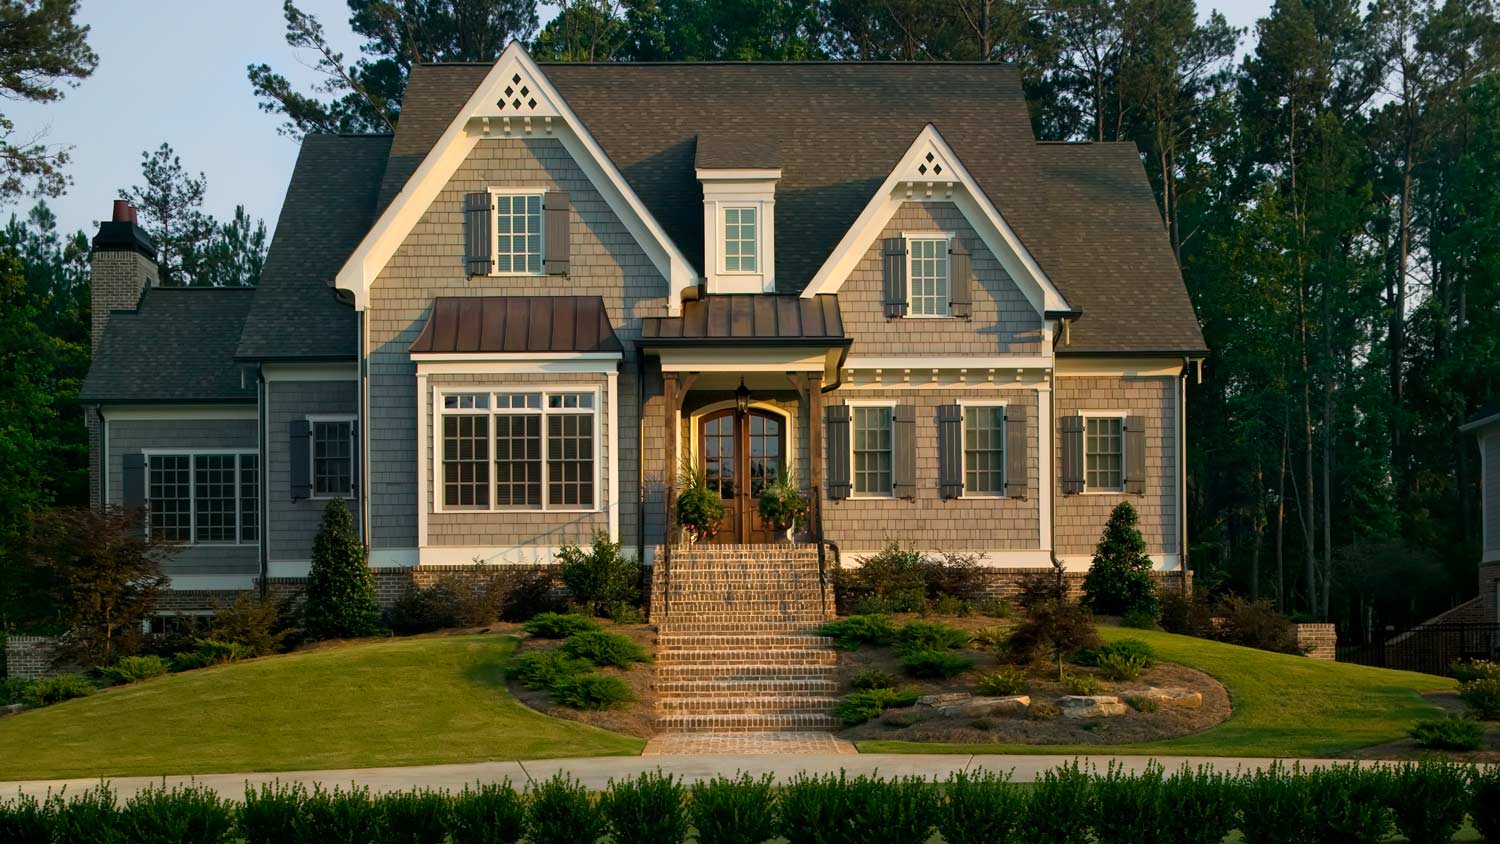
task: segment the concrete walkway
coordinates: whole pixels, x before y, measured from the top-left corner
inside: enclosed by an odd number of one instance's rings
[[[610,757],[494,762],[452,765],[266,773],[241,773],[159,777],[116,777],[107,781],[124,798],[147,786],[195,782],[212,788],[225,797],[239,799],[248,785],[276,782],[320,783],[326,787],[355,784],[380,792],[422,788],[455,790],[476,782],[510,782],[519,787],[565,772],[595,791],[606,787],[609,782],[657,769],[691,782],[744,772],[756,777],[771,773],[780,782],[800,773],[879,774],[886,777],[916,776],[939,781],[958,771],[990,770],[999,773],[1010,772],[1015,781],[1033,781],[1043,772],[1075,760],[1103,769],[1113,762],[1130,771],[1142,771],[1153,758],[1169,771],[1185,765],[1208,765],[1227,772],[1255,770],[1268,766],[1274,760],[1259,758],[1100,756],[836,754],[820,755],[727,755]],[[0,799],[20,792],[40,797],[63,788],[72,794],[97,784],[99,779],[0,782]],[[1299,760],[1303,766],[1326,766],[1343,760]]]

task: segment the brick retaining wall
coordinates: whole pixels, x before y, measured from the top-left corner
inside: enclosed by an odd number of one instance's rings
[[[1042,573],[1050,573],[1049,569],[1031,568],[994,568],[980,566],[985,583],[982,589],[983,597],[1008,600],[1017,596],[1026,577]],[[1192,573],[1177,571],[1166,572],[1152,572],[1152,577],[1159,593],[1191,591]],[[1075,599],[1081,598],[1083,585],[1087,571],[1068,571],[1063,575],[1071,597]]]
[[[1296,625],[1298,645],[1303,648],[1308,658],[1331,661],[1336,659],[1336,645],[1337,639],[1335,625],[1330,623],[1305,623]]]
[[[57,640],[52,637],[30,636],[17,636],[13,635],[6,638],[5,651],[7,676],[14,679],[29,680],[53,673],[52,662]]]

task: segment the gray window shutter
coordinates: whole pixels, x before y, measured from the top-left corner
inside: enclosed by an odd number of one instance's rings
[[[1082,493],[1084,483],[1084,418],[1078,414],[1060,417],[1060,440],[1059,444],[1062,458],[1061,477],[1062,492],[1066,495]]]
[[[466,193],[464,208],[465,273],[470,276],[488,275],[492,268],[492,240],[493,230],[492,199],[489,193]]]
[[[544,272],[549,275],[565,275],[569,273],[570,242],[570,198],[567,191],[549,190],[544,196]]]
[[[1029,436],[1026,407],[1010,405],[1005,408],[1005,443],[1005,494],[1011,498],[1025,499],[1028,494],[1028,462],[1027,455]]]
[[[968,319],[972,317],[972,272],[970,255],[962,239],[955,237],[950,242],[950,315],[957,318]]]
[[[1127,493],[1140,495],[1145,493],[1145,418],[1140,416],[1129,416],[1124,422],[1124,488]]]
[[[893,465],[892,488],[894,497],[902,499],[916,499],[915,408],[909,405],[901,405],[893,408]]]
[[[311,422],[305,419],[292,419],[289,424],[290,497],[293,501],[310,498],[312,489],[311,468]]]
[[[953,499],[961,496],[964,483],[962,463],[962,430],[963,408],[955,404],[944,404],[937,407],[939,474],[939,491],[942,498]]]
[[[149,520],[145,511],[147,506],[147,465],[146,454],[138,453],[125,453],[122,457],[122,493],[121,508],[128,517],[138,521],[137,525],[141,533],[145,534]]]
[[[847,499],[851,493],[850,466],[850,408],[846,405],[830,405],[825,410],[827,461],[826,466],[828,495],[830,499]]]
[[[900,237],[885,239],[883,243],[883,272],[884,314],[887,319],[906,317],[908,307],[907,296],[906,258],[907,246],[905,239]]]

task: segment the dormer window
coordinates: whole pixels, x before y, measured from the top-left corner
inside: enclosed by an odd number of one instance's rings
[[[950,298],[949,247],[950,237],[946,235],[908,235],[909,317],[948,317]]]
[[[725,273],[758,273],[757,207],[724,207],[723,242],[723,268]]]
[[[543,221],[543,194],[539,192],[513,193],[493,191],[495,230],[495,274],[541,274],[543,255],[542,235]]]
[[[721,145],[717,150],[704,136],[699,136],[697,177],[703,187],[704,229],[704,267],[707,292],[711,294],[768,293],[775,291],[774,219],[775,187],[781,172],[779,168],[762,166],[764,150],[746,148],[738,144]],[[752,152],[757,154],[748,162],[758,166],[734,166]]]

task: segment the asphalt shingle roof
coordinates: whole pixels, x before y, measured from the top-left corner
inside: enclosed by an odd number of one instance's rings
[[[168,287],[147,289],[136,309],[112,312],[79,398],[86,403],[177,402],[181,403],[255,401],[254,379],[242,381],[241,369],[233,363],[234,348],[255,296],[254,288],[191,288]]]

